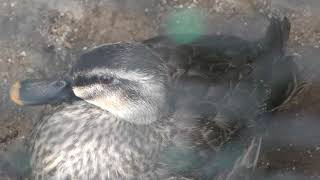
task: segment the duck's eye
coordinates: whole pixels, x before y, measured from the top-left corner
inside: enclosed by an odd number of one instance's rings
[[[113,82],[114,78],[109,76],[104,76],[100,78],[100,81],[105,84],[109,84]]]

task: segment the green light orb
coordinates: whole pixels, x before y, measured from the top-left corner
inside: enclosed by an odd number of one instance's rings
[[[194,9],[183,9],[171,13],[169,16],[166,29],[169,36],[170,37],[178,43],[181,44],[188,43],[193,41],[199,37],[204,31],[204,16],[202,12],[198,10]]]

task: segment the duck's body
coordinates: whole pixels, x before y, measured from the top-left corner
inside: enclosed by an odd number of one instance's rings
[[[33,174],[40,179],[66,179],[68,178],[75,179],[156,179],[160,175],[157,171],[160,153],[167,147],[170,141],[170,132],[174,127],[164,119],[148,125],[138,125],[117,119],[113,115],[98,107],[91,105],[84,101],[79,101],[63,108],[44,120],[37,129],[35,140],[32,150],[33,154],[32,159]]]
[[[73,71],[74,76],[72,88],[74,94],[82,100],[63,106],[36,126],[30,149],[32,153],[32,170],[34,179],[163,179],[172,177],[209,178],[217,177],[219,167],[215,162],[220,146],[228,141],[236,133],[243,129],[248,129],[260,113],[265,110],[261,106],[268,108],[265,104],[272,94],[271,79],[272,65],[276,59],[283,59],[283,41],[287,41],[287,33],[283,28],[288,22],[283,22],[273,19],[267,33],[266,41],[258,41],[258,44],[248,43],[237,51],[233,43],[229,46],[223,45],[222,49],[212,42],[218,36],[207,36],[190,44],[175,44],[167,38],[159,37],[139,43],[123,43],[100,46],[83,55],[77,63]],[[236,57],[240,58],[241,62],[234,62]],[[240,44],[245,41],[239,40]]]

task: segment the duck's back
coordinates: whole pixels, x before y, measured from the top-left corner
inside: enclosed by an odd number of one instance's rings
[[[267,112],[281,104],[288,95],[284,91],[291,93],[289,84],[293,83],[294,64],[291,59],[285,56],[284,46],[289,37],[290,24],[287,18],[281,20],[272,18],[266,32],[266,36],[254,42],[249,42],[236,37],[208,35],[202,36],[192,42],[177,42],[169,36],[163,36],[147,40],[143,42],[162,58],[168,65],[171,72],[175,111],[174,117],[176,125],[181,133],[177,136],[175,146],[169,149],[167,162],[176,172],[190,174],[203,178],[215,176],[223,165],[219,167],[219,162],[228,161],[232,164],[231,156],[235,155],[228,150],[230,141],[242,135],[242,140],[249,139],[247,135],[250,135],[251,127],[255,127],[257,121],[263,113]],[[221,144],[225,148],[228,155],[222,160]],[[236,151],[241,149],[241,142],[232,145]],[[281,77],[276,76],[280,71]],[[183,38],[188,35],[179,35]]]

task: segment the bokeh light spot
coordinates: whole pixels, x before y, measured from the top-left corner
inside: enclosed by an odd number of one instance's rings
[[[200,10],[194,9],[183,9],[171,13],[169,15],[166,30],[168,35],[179,44],[182,44],[191,42],[198,38],[200,35],[204,33],[204,15]]]

